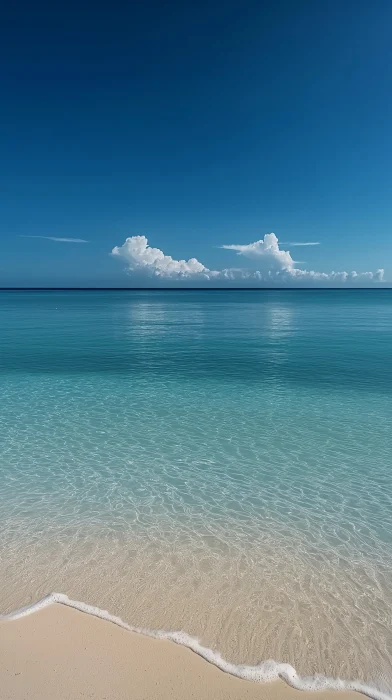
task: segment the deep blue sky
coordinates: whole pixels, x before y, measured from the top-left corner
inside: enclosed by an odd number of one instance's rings
[[[108,255],[115,245],[121,246],[127,236],[146,234],[150,243],[177,259],[194,257],[213,270],[245,263],[234,252],[218,249],[221,244],[247,244],[274,230],[281,242],[316,241],[321,245],[290,249],[293,258],[309,270],[372,270],[384,267],[387,280],[392,280],[392,5],[390,0],[283,0],[251,2],[152,2],[143,0],[124,3],[6,3],[0,23],[1,84],[0,177],[0,285],[127,285],[142,282],[140,273],[128,276],[124,262]],[[20,236],[75,237],[89,240],[88,244],[68,243]]]

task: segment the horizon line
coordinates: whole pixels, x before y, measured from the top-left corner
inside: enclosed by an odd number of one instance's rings
[[[369,291],[392,290],[391,286],[382,286],[378,287],[374,286],[358,287],[299,287],[294,287],[0,287],[0,291],[87,291],[120,291],[124,292],[129,291],[185,291],[204,291],[208,292],[221,291],[245,291],[249,292],[260,291],[358,291]]]

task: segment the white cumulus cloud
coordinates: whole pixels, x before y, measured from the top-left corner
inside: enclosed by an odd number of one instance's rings
[[[370,272],[358,273],[355,271],[348,272],[344,271],[337,272],[333,271],[329,273],[306,270],[295,267],[296,263],[291,256],[290,252],[280,249],[277,236],[273,233],[269,233],[264,236],[264,238],[249,244],[229,244],[221,246],[224,249],[236,251],[238,255],[254,259],[261,268],[266,271],[269,278],[274,276],[281,280],[297,280],[344,282],[351,280],[366,279],[368,280],[383,281],[384,274],[384,270],[380,269],[375,272]],[[256,274],[263,274],[259,270]]]
[[[147,238],[142,235],[133,236],[126,239],[122,245],[113,248],[112,255],[124,259],[130,271],[141,271],[156,277],[170,279],[193,279],[229,282],[242,281],[252,283],[282,284],[321,283],[339,284],[344,283],[357,283],[363,281],[383,282],[384,270],[380,269],[375,272],[359,273],[355,271],[321,272],[298,268],[289,251],[280,249],[277,236],[273,233],[267,233],[264,238],[249,244],[227,244],[220,247],[233,251],[240,257],[253,261],[253,267],[229,267],[219,271],[211,270],[195,258],[187,260],[178,260],[164,254],[162,250],[149,246]]]
[[[269,233],[264,236],[264,238],[249,244],[232,244],[220,246],[225,249],[236,251],[238,255],[250,258],[256,258],[258,262],[262,262],[263,266],[273,271],[292,268],[295,264],[289,251],[280,250],[277,236],[273,233]]]
[[[142,235],[137,235],[126,239],[123,245],[114,247],[112,251],[112,255],[124,258],[128,264],[131,270],[141,269],[156,276],[172,278],[174,277],[183,278],[199,276],[209,279],[213,273],[195,258],[191,258],[187,261],[183,260],[176,260],[169,256],[164,254],[160,249],[149,246],[147,238]]]

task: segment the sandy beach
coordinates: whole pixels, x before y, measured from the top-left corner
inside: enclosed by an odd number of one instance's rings
[[[147,700],[196,698],[200,700],[238,700],[246,698],[257,700],[306,700],[308,696],[315,700],[354,700],[361,697],[358,693],[328,691],[310,693],[294,690],[282,681],[260,684],[239,679],[221,671],[191,651],[172,642],[152,639],[120,628],[113,624],[59,604],[54,604],[24,618],[0,622],[0,683],[2,700],[75,700],[79,698],[94,698],[98,700]]]

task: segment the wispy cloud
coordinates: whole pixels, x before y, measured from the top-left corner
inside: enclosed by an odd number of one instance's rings
[[[77,238],[56,237],[52,236],[34,235],[22,235],[19,237],[27,238],[31,238],[51,240],[51,241],[67,243],[85,243],[89,242],[88,240]]]
[[[242,281],[251,283],[280,284],[322,283],[331,284],[370,282],[383,282],[384,270],[380,269],[375,272],[365,272],[361,273],[344,271],[327,273],[298,268],[289,251],[280,249],[277,236],[273,233],[268,233],[264,238],[249,244],[227,244],[220,247],[236,252],[238,256],[253,259],[259,269],[235,267],[212,271],[194,257],[187,260],[177,260],[170,256],[164,254],[162,250],[150,247],[147,238],[143,235],[128,237],[121,246],[114,247],[111,254],[125,260],[130,271],[139,271],[155,277],[170,279],[182,279],[220,281]]]
[[[285,245],[293,247],[298,246],[316,246],[320,245],[320,242],[284,242],[280,244],[283,245]]]

